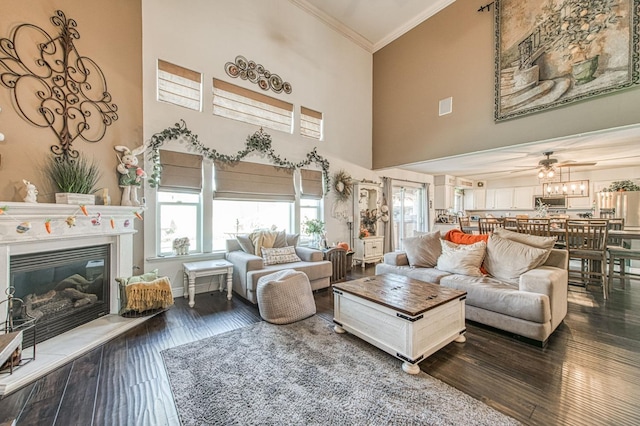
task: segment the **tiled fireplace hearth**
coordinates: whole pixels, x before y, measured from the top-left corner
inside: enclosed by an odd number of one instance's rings
[[[97,319],[88,318],[87,322],[37,344],[36,359],[14,370],[14,374],[0,373],[0,396],[12,392],[142,322],[147,318],[130,319],[117,316],[120,301],[115,277],[132,275],[133,265],[133,244],[135,209],[131,207],[111,206],[86,206],[87,215],[76,205],[33,203],[0,203],[0,292],[0,298],[4,299],[10,283],[16,286],[16,294],[20,294],[19,286],[29,285],[33,279],[17,279],[11,272],[12,257],[16,266],[16,259],[30,258],[35,255],[38,262],[51,258],[55,259],[58,252],[63,257],[77,249],[103,247],[105,260],[96,262],[104,265],[104,270],[95,269],[105,278],[103,295],[97,299],[104,300],[106,306],[95,315]],[[92,263],[88,260],[87,273],[81,278],[91,280],[91,284],[98,282],[97,276],[91,276]],[[3,325],[7,316],[6,303],[0,306],[0,315]],[[30,348],[24,350],[24,357],[29,358],[32,352]],[[61,286],[67,286],[65,281],[74,281],[65,275]],[[56,259],[54,265],[61,265]],[[23,294],[31,292],[28,288]],[[55,294],[53,289],[47,293]],[[44,298],[45,294],[36,296]]]

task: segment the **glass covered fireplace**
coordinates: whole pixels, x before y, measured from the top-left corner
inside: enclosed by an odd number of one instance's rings
[[[13,319],[17,322],[24,321],[30,317],[37,318],[36,327],[25,331],[23,342],[27,347],[33,340],[33,332],[36,336],[34,340],[38,343],[65,332],[109,313],[110,253],[110,244],[96,246],[65,249],[64,250],[25,254],[10,256],[9,268],[10,284],[13,288],[15,297],[21,299],[22,303],[14,302]]]

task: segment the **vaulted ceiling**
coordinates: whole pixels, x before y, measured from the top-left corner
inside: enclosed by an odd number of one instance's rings
[[[449,174],[475,180],[500,179],[523,176],[534,173],[538,161],[544,158],[543,152],[552,151],[558,160],[577,163],[596,162],[596,166],[580,166],[573,169],[582,171],[637,166],[640,162],[640,125],[602,131],[487,151],[399,166],[408,170],[438,175]],[[367,50],[375,52],[456,0],[290,0],[314,15]],[[640,176],[630,176],[632,180]],[[479,2],[478,7],[486,3]]]

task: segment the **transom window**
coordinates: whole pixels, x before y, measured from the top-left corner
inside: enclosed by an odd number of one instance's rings
[[[305,107],[300,107],[300,134],[303,136],[308,137],[313,139],[322,140],[323,122],[323,114]]]
[[[202,77],[200,73],[188,69],[162,60],[158,60],[157,65],[157,97],[158,101],[166,102],[194,110],[201,111],[202,98],[201,100]]]
[[[292,133],[293,117],[293,104],[276,99],[226,82],[218,79],[213,79],[213,114],[275,130]]]

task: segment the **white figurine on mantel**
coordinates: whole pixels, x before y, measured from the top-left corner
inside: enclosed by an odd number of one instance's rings
[[[31,183],[31,182],[24,179],[23,178],[23,182],[26,187],[26,191],[27,193],[23,200],[27,203],[37,203],[37,199],[38,191],[35,185]]]
[[[137,188],[141,186],[142,179],[146,178],[147,175],[142,168],[138,167],[138,160],[136,156],[144,152],[145,148],[144,144],[132,150],[124,146],[114,146],[115,150],[123,153],[122,157],[118,157],[121,163],[117,165],[117,170],[120,174],[119,184],[122,189],[122,193],[121,206],[140,206],[137,196]]]

